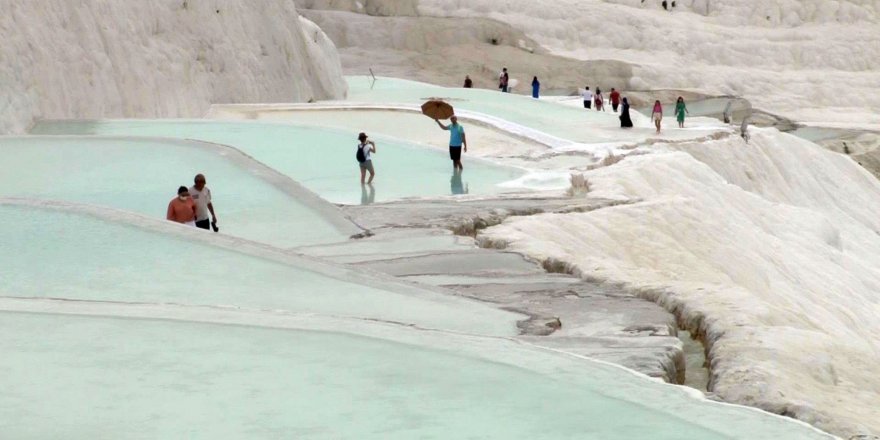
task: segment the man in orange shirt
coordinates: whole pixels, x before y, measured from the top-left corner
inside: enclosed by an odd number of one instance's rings
[[[196,211],[196,207],[189,195],[189,191],[184,185],[178,188],[178,196],[173,199],[169,202],[166,218],[168,220],[192,226],[195,226]]]

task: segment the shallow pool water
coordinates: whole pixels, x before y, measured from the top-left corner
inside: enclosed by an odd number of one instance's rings
[[[267,181],[266,170],[221,148],[175,143],[166,139],[35,137],[0,140],[2,196],[16,196],[39,200],[0,200],[0,360],[0,433],[9,438],[369,439],[454,438],[507,439],[828,439],[805,425],[745,408],[719,405],[623,369],[532,346],[515,337],[521,315],[378,275],[302,257],[278,248],[302,244],[296,233],[325,242],[340,232],[321,232],[327,219],[300,206],[295,194]],[[463,184],[440,179],[434,163],[449,167],[442,154],[382,139],[376,165],[387,167],[373,196],[350,188],[354,158],[350,133],[273,124],[172,121],[114,121],[97,123],[45,123],[34,132],[179,137],[230,144],[332,200],[356,203],[412,196],[452,194],[460,184],[478,193],[500,191],[496,185],[522,174],[518,171],[476,161],[468,162]],[[240,231],[230,236],[205,233],[163,221],[167,182],[190,178],[194,169],[206,173],[231,230]],[[479,267],[481,262],[445,256],[430,259],[417,273],[449,273],[463,265]],[[41,205],[39,199],[57,199],[134,211],[148,217],[74,204]],[[366,241],[358,252],[369,254],[383,251]],[[416,244],[432,248],[440,242],[431,236]],[[235,236],[263,240],[256,244]]]
[[[28,137],[0,137],[0,197],[15,197],[60,200],[98,205],[131,211],[164,220],[169,201],[176,196],[178,186],[192,186],[194,174],[205,173],[212,192],[222,233],[274,244],[284,247],[344,241],[358,229],[352,224],[346,225],[341,213],[328,205],[323,211],[302,203],[296,195],[287,193],[250,172],[248,164],[235,162],[221,151],[183,142],[170,142],[154,139],[104,139],[92,137],[65,137],[32,136]]]
[[[7,201],[0,205],[0,267],[5,268],[0,283],[0,381],[0,431],[10,438],[178,438],[205,439],[274,438],[407,439],[412,438],[561,439],[816,439],[828,437],[793,421],[742,407],[723,406],[693,397],[681,389],[614,367],[514,341],[516,315],[482,304],[380,279],[335,266],[315,269],[315,263],[264,248],[191,239],[178,227],[157,221],[131,226],[100,219],[100,211],[89,215]]]
[[[584,109],[544,100],[537,100],[527,96],[501,93],[493,90],[481,89],[448,88],[412,81],[382,77],[374,82],[371,77],[351,76],[347,78],[349,89],[348,101],[370,103],[419,105],[428,99],[441,98],[457,108],[489,115],[509,121],[565,139],[581,142],[597,142],[606,140],[594,132],[597,127],[619,127],[618,115],[610,111],[606,112],[588,111]]]
[[[465,171],[461,174],[453,173],[448,153],[385,138],[376,138],[377,148],[373,161],[377,176],[372,186],[361,187],[359,167],[355,157],[359,128],[351,131],[303,127],[285,124],[247,122],[167,121],[99,121],[93,122],[55,121],[39,123],[31,132],[35,134],[76,134],[142,136],[157,136],[200,140],[232,146],[293,179],[331,202],[347,204],[366,204],[403,198],[471,194],[490,194],[506,191],[500,184],[522,176],[525,172],[514,168],[498,166],[485,161],[465,159]]]
[[[825,437],[789,421],[742,408],[723,407],[692,398],[675,389],[615,368],[522,347],[507,341],[478,341],[457,335],[411,335],[407,343],[335,332],[89,316],[0,313],[1,386],[0,413],[4,433],[12,438],[155,438],[232,439],[244,438],[351,439],[472,438],[491,439],[725,439],[740,438],[809,439]],[[444,347],[426,348],[421,343]]]
[[[789,132],[788,133],[813,142],[820,142],[852,135],[857,132],[853,130],[822,127],[803,126]]]
[[[198,306],[228,306],[259,310],[281,310],[299,313],[320,313],[333,316],[348,316],[412,323],[427,327],[505,335],[515,333],[515,321],[522,317],[486,305],[392,283],[382,282],[333,266],[311,268],[300,259],[278,259],[279,252],[249,254],[236,250],[239,245],[233,242],[220,247],[190,239],[183,226],[171,231],[172,226],[160,223],[158,232],[103,220],[88,215],[37,208],[0,204],[0,267],[4,268],[0,282],[0,296],[32,297],[37,298],[53,297],[79,300],[184,304]]]

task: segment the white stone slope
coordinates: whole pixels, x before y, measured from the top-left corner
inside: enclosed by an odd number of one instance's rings
[[[315,26],[301,20],[292,1],[204,0],[148,0],[126,1],[90,0],[0,0],[3,12],[0,19],[0,133],[21,133],[37,118],[166,117],[200,117],[213,102],[285,102],[343,98],[347,91],[334,45]]]
[[[658,0],[531,0],[419,0],[419,11],[422,15],[446,17],[487,17],[512,25],[554,53],[584,60],[618,60],[633,63],[635,67],[629,89],[690,88],[712,94],[743,95],[760,107],[803,122],[858,122],[880,125],[880,4],[879,0],[747,0],[678,0],[675,12],[663,11]],[[514,76],[528,77],[530,72],[514,72]]]
[[[625,283],[677,312],[691,328],[699,326],[711,348],[712,389],[727,401],[756,406],[781,414],[791,415],[839,435],[880,434],[880,382],[876,367],[880,362],[880,207],[880,183],[848,157],[827,151],[812,143],[770,129],[756,130],[749,145],[737,137],[676,146],[674,150],[630,157],[617,164],[586,173],[592,196],[621,200],[630,203],[593,212],[512,218],[484,232],[481,237],[540,259],[554,258],[568,263],[580,276]]]

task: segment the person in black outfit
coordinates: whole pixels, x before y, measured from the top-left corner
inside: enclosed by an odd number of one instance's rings
[[[633,123],[630,116],[629,109],[630,111],[630,106],[626,97],[622,98],[622,105],[620,117],[621,124],[621,128],[633,128]]]

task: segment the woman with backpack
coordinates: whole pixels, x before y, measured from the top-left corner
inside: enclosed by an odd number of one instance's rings
[[[359,164],[361,176],[361,184],[371,184],[374,178],[375,174],[374,168],[371,159],[371,154],[376,154],[376,146],[374,142],[369,140],[365,133],[361,132],[358,137],[359,142],[356,153],[356,158]],[[367,170],[370,174],[369,180],[365,181]]]
[[[605,111],[604,104],[604,97],[602,94],[601,90],[597,88],[594,97],[595,107],[596,111]]]

